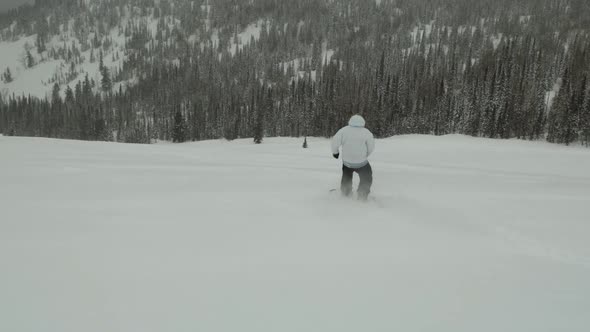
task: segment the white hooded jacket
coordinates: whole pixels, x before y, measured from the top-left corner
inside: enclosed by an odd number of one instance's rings
[[[368,129],[364,128],[365,124],[365,120],[359,115],[354,115],[349,122],[349,126],[343,128],[338,131],[332,139],[332,143],[331,145],[333,154],[338,154],[341,146],[342,148],[342,152],[341,154],[344,165],[350,168],[358,169],[368,164],[368,158],[372,153],[374,151],[375,143],[373,135]]]

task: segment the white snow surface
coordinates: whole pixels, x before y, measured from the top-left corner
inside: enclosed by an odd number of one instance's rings
[[[309,139],[309,149],[301,149],[302,139],[280,138],[266,139],[262,145],[253,145],[250,139],[179,144],[135,145],[28,138],[0,137],[0,331],[94,332],[103,331],[147,332],[152,331],[437,331],[467,332],[588,331],[590,320],[590,149],[560,146],[536,142],[488,140],[456,136],[402,136],[379,141],[372,162],[374,173],[373,201],[365,204],[328,192],[339,185],[341,161],[332,159],[327,139]]]
[[[491,39],[493,46],[494,50],[496,50],[500,44],[503,38],[503,33],[499,33],[499,34],[492,36]]]
[[[228,51],[234,56],[236,52],[236,47],[241,51],[246,45],[250,43],[252,39],[257,40],[261,37],[260,36],[264,22],[263,20],[259,20],[257,23],[253,23],[248,25],[245,30],[237,34],[237,40],[235,40],[233,36],[230,43],[228,47]]]
[[[47,57],[47,51],[42,56],[38,53],[35,44],[36,35],[32,35],[13,42],[0,41],[0,73],[4,73],[6,68],[10,68],[13,78],[13,82],[7,83],[0,81],[0,93],[5,96],[9,96],[13,94],[17,96],[34,96],[40,98],[50,97],[54,84],[49,82],[55,75],[61,76],[69,70],[70,65],[62,59],[56,60]],[[87,60],[76,66],[78,73],[77,77],[66,84],[61,84],[60,89],[63,98],[68,85],[72,90],[79,81],[83,82],[86,74],[96,82],[100,82],[101,77],[98,60],[99,56],[99,49],[94,49],[96,60],[93,64],[89,62],[91,50],[82,52],[83,58]],[[104,64],[112,73],[123,65],[124,56],[122,48],[125,43],[125,36],[118,33],[117,29],[112,29],[110,36],[114,47],[108,52],[104,52]],[[47,48],[57,47],[63,44],[65,39],[68,47],[73,42],[80,48],[79,41],[67,32],[60,36],[53,36],[49,43],[47,43]],[[25,52],[28,44],[37,64],[30,68],[25,68],[24,64]],[[113,61],[112,58],[115,52],[119,53],[120,59]],[[117,82],[121,84],[133,84],[133,82]]]
[[[13,94],[17,96],[34,96],[40,98],[50,97],[54,84],[53,77],[59,77],[60,90],[63,97],[68,86],[73,89],[78,82],[83,82],[87,75],[96,82],[100,82],[101,78],[98,61],[100,49],[97,48],[93,50],[96,61],[90,63],[90,50],[81,53],[81,63],[75,65],[75,69],[78,75],[68,82],[64,82],[66,73],[70,70],[70,63],[62,59],[56,60],[50,57],[48,52],[39,53],[35,43],[37,35],[22,36],[15,41],[0,41],[0,73],[4,73],[6,68],[10,68],[14,82],[7,83],[0,80],[0,94],[5,97]],[[121,68],[126,58],[124,48],[127,40],[122,30],[114,28],[109,31],[109,41],[113,43],[108,49],[103,51],[104,59],[104,65],[110,70],[112,77],[120,67]],[[53,48],[57,50],[65,45],[67,49],[71,49],[72,42],[79,51],[82,45],[73,32],[74,26],[73,18],[66,27],[62,25],[60,34],[51,36],[46,46],[48,50]],[[155,37],[158,19],[151,17],[131,17],[126,13],[120,25],[125,26],[130,20],[136,23],[144,23]],[[28,48],[35,60],[35,66],[26,69],[24,60]],[[135,78],[122,82],[114,82],[112,90],[117,91],[121,85],[124,88],[137,82]],[[166,16],[165,21],[170,29],[179,24],[179,21]],[[88,42],[94,38],[94,33],[90,33]],[[95,91],[100,91],[100,87],[96,86]],[[113,60],[114,55],[119,56]]]

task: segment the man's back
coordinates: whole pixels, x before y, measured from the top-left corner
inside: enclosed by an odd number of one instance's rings
[[[365,122],[361,116],[355,115],[349,120],[349,126],[340,129],[332,139],[332,153],[335,158],[339,158],[340,154],[340,149],[342,146],[342,155],[343,165],[342,169],[341,192],[344,196],[350,196],[353,184],[353,173],[358,173],[360,180],[358,188],[358,199],[366,201],[371,189],[373,180],[372,169],[368,159],[369,155],[373,152],[375,144],[373,135],[368,129],[364,128]]]
[[[342,147],[342,159],[345,166],[352,168],[359,168],[365,166],[368,162],[368,158],[375,148],[374,139],[372,134],[368,129],[364,128],[365,122],[361,116],[355,115],[349,120],[349,126],[344,127],[338,131],[332,140],[332,150],[333,154],[339,154],[339,148]]]

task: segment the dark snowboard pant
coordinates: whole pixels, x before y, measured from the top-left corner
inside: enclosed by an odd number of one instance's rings
[[[349,197],[352,191],[353,175],[354,172],[358,173],[360,178],[360,182],[357,191],[359,199],[365,200],[369,195],[373,180],[372,171],[370,164],[369,164],[357,169],[350,168],[343,165],[342,171],[343,171],[341,183],[341,190],[342,194]]]

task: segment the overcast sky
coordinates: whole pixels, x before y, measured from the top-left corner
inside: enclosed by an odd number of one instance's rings
[[[12,8],[18,7],[20,5],[28,3],[32,3],[35,1],[33,0],[0,0],[0,12],[3,12]]]

